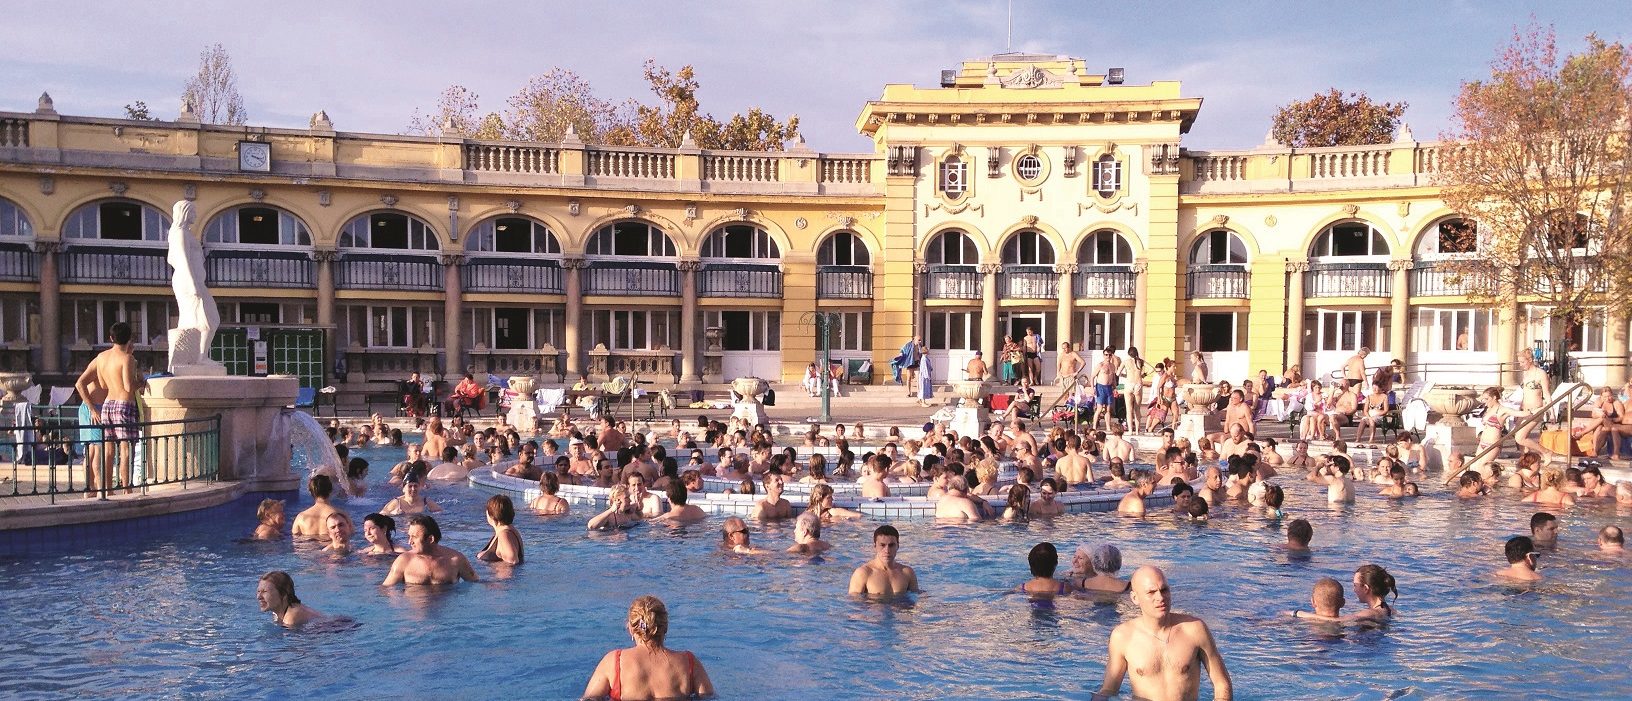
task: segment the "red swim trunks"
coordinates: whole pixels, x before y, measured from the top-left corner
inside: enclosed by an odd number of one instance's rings
[[[139,417],[136,404],[130,401],[110,399],[104,402],[101,409],[102,424],[107,427],[106,438],[113,441],[132,440],[139,438]]]

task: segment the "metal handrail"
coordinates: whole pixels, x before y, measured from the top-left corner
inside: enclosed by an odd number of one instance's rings
[[[1573,427],[1574,411],[1580,406],[1591,400],[1594,394],[1591,387],[1584,383],[1575,382],[1568,390],[1558,394],[1540,407],[1531,411],[1530,415],[1513,427],[1511,431],[1504,434],[1495,442],[1481,450],[1463,464],[1468,465],[1477,465],[1482,458],[1493,451],[1499,451],[1503,444],[1517,436],[1521,429],[1544,422],[1546,416],[1552,408],[1567,400],[1573,400],[1579,393],[1586,395],[1579,401],[1572,401],[1565,406],[1565,415],[1564,426]]]
[[[104,499],[113,491],[107,481],[123,480],[125,460],[131,467],[131,483],[118,485],[122,488],[140,487],[144,495],[150,486],[181,483],[184,489],[190,481],[214,481],[220,473],[220,415],[200,418],[140,422],[133,425],[139,438],[122,441],[112,440],[106,426],[48,421],[43,416],[32,425],[0,428],[0,471],[10,462],[10,492],[0,492],[0,500],[9,497],[48,496],[53,504],[58,494],[95,494]],[[91,490],[87,457],[94,457],[99,464],[105,457],[113,461],[106,467],[110,478]]]

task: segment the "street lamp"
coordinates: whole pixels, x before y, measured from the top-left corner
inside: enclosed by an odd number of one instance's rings
[[[821,410],[819,416],[807,419],[807,421],[818,423],[831,423],[831,396],[832,384],[830,376],[831,369],[830,346],[830,333],[835,324],[843,323],[841,315],[836,312],[812,312],[807,315],[807,319],[815,328],[820,345],[821,357],[818,369],[818,377],[821,393]]]

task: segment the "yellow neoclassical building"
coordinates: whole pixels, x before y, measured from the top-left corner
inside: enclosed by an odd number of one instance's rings
[[[1307,374],[1330,372],[1362,345],[1374,350],[1370,365],[1398,357],[1443,381],[1489,383],[1520,352],[1564,335],[1539,304],[1491,305],[1466,298],[1439,262],[1476,253],[1455,249],[1458,216],[1435,197],[1436,144],[1415,142],[1407,129],[1392,145],[1294,150],[1271,142],[1240,151],[1188,152],[1182,140],[1203,105],[1173,81],[1131,86],[1070,56],[1003,54],[945,71],[935,87],[893,84],[862,108],[856,127],[876,143],[873,154],[818,153],[799,144],[776,153],[600,147],[569,138],[559,143],[501,142],[336,132],[321,112],[308,130],[206,125],[187,113],[171,123],[61,116],[45,95],[33,113],[0,113],[0,367],[56,376],[79,367],[115,320],[134,324],[142,356],[158,370],[173,314],[164,244],[173,202],[192,200],[223,325],[214,352],[237,372],[288,372],[310,385],[391,382],[409,373],[533,373],[548,378],[628,374],[689,387],[749,375],[796,382],[817,354],[816,314],[835,312],[828,340],[835,358],[872,362],[874,383],[909,337],[923,335],[941,379],[955,377],[977,349],[994,358],[1003,338],[1037,330],[1051,350],[1064,341],[1138,348],[1148,360],[1201,352],[1218,378],[1239,379],[1301,363]],[[1585,379],[1618,384],[1626,379],[1627,319],[1598,316],[1576,329]],[[1044,378],[1053,376],[1053,350],[1043,355]]]

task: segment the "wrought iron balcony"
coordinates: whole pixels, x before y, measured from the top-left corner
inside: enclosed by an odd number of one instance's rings
[[[932,299],[980,299],[983,294],[983,275],[975,265],[931,265],[925,274],[924,281],[924,297]]]
[[[1305,295],[1310,298],[1327,297],[1391,297],[1393,272],[1389,270],[1386,263],[1312,263],[1305,274]]]
[[[1461,296],[1482,288],[1482,284],[1468,275],[1456,272],[1441,262],[1429,261],[1419,261],[1414,263],[1410,275],[1410,293],[1415,296],[1439,296],[1448,295]]]
[[[873,295],[873,273],[869,266],[852,266],[826,265],[817,268],[817,298],[822,299],[870,299]]]
[[[673,262],[617,261],[600,260],[591,262],[583,271],[583,290],[585,294],[633,296],[646,295],[680,295],[680,273]]]
[[[715,297],[739,297],[782,298],[782,272],[778,266],[761,264],[721,263],[710,262],[703,266],[698,275],[698,292],[700,296]]]
[[[1249,274],[1244,265],[1232,264],[1191,265],[1186,274],[1187,296],[1192,299],[1247,298],[1249,289]]]
[[[462,289],[467,292],[502,292],[552,294],[562,294],[564,290],[563,272],[557,260],[540,259],[484,257],[468,259],[461,269]]]
[[[32,282],[38,280],[38,255],[27,244],[15,243],[0,244],[0,281],[11,281]]]
[[[347,252],[336,263],[335,279],[337,287],[343,289],[420,290],[440,290],[444,288],[444,278],[442,266],[437,258],[428,256],[373,254]]]
[[[61,272],[63,281],[69,283],[98,283],[128,285],[169,285],[173,271],[166,260],[167,252],[165,248],[86,244],[74,244],[66,247],[61,255]]]
[[[206,258],[207,284],[213,287],[244,287],[315,288],[315,263],[308,254],[302,251],[228,250],[208,251]]]
[[[1083,266],[1074,279],[1074,296],[1080,298],[1105,299],[1132,299],[1135,295],[1137,275],[1128,266],[1114,265],[1101,265],[1099,266]]]
[[[1057,299],[1059,274],[1054,271],[1052,265],[1024,265],[1006,264],[998,277],[999,295],[1003,298],[1026,299]]]

